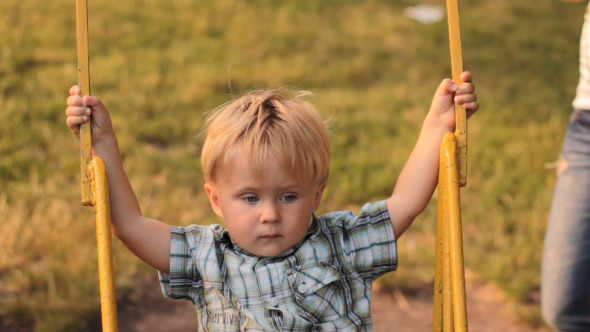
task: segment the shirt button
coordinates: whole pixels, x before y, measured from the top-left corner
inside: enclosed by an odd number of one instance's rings
[[[308,289],[307,285],[303,283],[298,286],[298,291],[301,293],[305,293]]]
[[[275,297],[271,297],[269,300],[269,305],[273,307],[277,307],[279,303],[278,299]]]

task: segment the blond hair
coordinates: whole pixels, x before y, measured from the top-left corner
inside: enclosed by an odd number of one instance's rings
[[[323,185],[327,183],[329,172],[330,152],[329,139],[326,124],[315,108],[302,99],[309,94],[308,92],[270,91],[249,92],[238,99],[221,106],[207,119],[205,137],[201,155],[201,165],[206,182],[215,182],[220,170],[231,163],[238,156],[247,157],[254,176],[262,176],[267,158],[273,157],[287,174],[294,177],[300,184],[308,185],[312,184]]]

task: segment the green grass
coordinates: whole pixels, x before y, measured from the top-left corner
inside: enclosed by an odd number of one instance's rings
[[[235,1],[119,1],[89,1],[92,93],[101,97],[111,111],[120,142],[125,166],[145,213],[174,225],[217,221],[208,207],[199,166],[199,134],[205,112],[248,89],[285,86],[314,91],[314,104],[332,123],[333,160],[331,178],[321,210],[358,208],[363,202],[387,197],[417,137],[418,130],[439,80],[450,75],[446,21],[424,26],[402,16],[403,9],[417,1]],[[535,300],[539,285],[539,266],[546,219],[555,175],[543,165],[557,158],[577,80],[577,54],[584,4],[568,4],[553,0],[532,2],[470,0],[461,4],[461,23],[465,68],[474,73],[482,110],[469,122],[468,185],[462,191],[466,267],[481,278],[492,282],[506,291],[523,317],[539,324]],[[78,145],[63,122],[67,89],[77,81],[74,1],[0,1],[0,235],[0,329],[22,326],[31,331],[83,331],[98,309],[97,275],[93,212],[80,205]],[[433,281],[436,198],[399,243],[400,269],[383,280],[402,288]],[[137,292],[133,279],[153,273],[115,240],[116,285],[119,297]]]

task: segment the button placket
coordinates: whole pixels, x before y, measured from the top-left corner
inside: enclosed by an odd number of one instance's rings
[[[260,288],[263,293],[263,297],[265,306],[270,309],[276,309],[279,304],[279,296],[272,296],[270,292],[265,294],[263,290],[262,285],[272,285],[272,279],[277,277],[276,274],[278,272],[268,259],[262,259],[256,264],[256,268],[255,268],[257,280]]]

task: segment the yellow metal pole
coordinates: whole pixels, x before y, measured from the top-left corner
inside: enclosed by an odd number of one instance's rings
[[[456,129],[453,135],[447,134],[443,140],[442,148],[446,151],[441,151],[448,164],[444,166],[441,155],[441,167],[445,166],[448,189],[447,199],[449,236],[447,239],[450,243],[450,256],[454,326],[454,331],[468,331],[468,325],[466,307],[465,283],[464,270],[462,231],[460,196],[460,187],[466,186],[467,178],[467,126],[466,111],[462,105],[455,104]],[[449,37],[452,78],[458,84],[462,83],[460,76],[463,71],[463,65],[459,18],[458,0],[446,0],[447,10]]]
[[[445,236],[443,227],[444,223],[444,198],[442,185],[439,185],[438,202],[437,225],[435,268],[435,270],[433,304],[433,311],[432,332],[443,332],[443,264],[444,258],[443,249]],[[439,183],[443,183],[440,181],[445,174],[439,170]]]
[[[110,212],[106,167],[102,159],[98,157],[92,158],[91,143],[91,126],[89,122],[81,124],[80,132],[81,150],[81,187],[82,205],[94,207],[96,222],[97,247],[102,326],[104,332],[117,332],[117,317],[112,256],[112,246]],[[87,0],[76,0],[77,37],[78,73],[81,96],[90,95],[89,55],[88,46],[88,19]]]
[[[81,95],[90,95],[90,84],[88,40],[88,21],[87,0],[76,0],[77,43],[78,65],[78,77]],[[80,151],[81,163],[81,187],[82,205],[88,206],[92,204],[93,196],[92,198],[91,180],[89,170],[92,157],[91,150],[91,133],[90,122],[80,125],[80,139],[81,147]]]
[[[446,170],[442,166],[443,159],[441,162],[440,170],[443,175],[441,185],[442,189],[443,207],[443,213],[442,226],[444,238],[443,239],[443,254],[442,258],[443,270],[443,331],[452,331],[453,321],[453,312],[452,291],[451,282],[452,282],[450,250],[449,237],[449,209],[448,207],[449,183]],[[443,148],[441,145],[441,152]]]
[[[103,331],[113,332],[117,332],[117,316],[112,253],[111,227],[109,198],[108,189],[108,183],[106,175],[106,168],[103,160],[99,157],[92,158],[92,166],[91,170],[93,181],[93,187],[95,200],[94,205],[96,220],[97,251],[98,255],[99,282],[101,305],[101,311]]]
[[[449,242],[450,270],[450,286],[452,290],[452,302],[454,327],[454,331],[467,331],[467,322],[463,254],[463,248],[461,222],[460,191],[459,186],[459,175],[457,161],[457,146],[455,134],[447,134],[443,139],[441,150],[441,162],[440,166],[444,169],[447,187],[446,198],[447,203],[446,205],[448,220],[448,235],[445,239]]]
[[[451,266],[451,252],[449,238],[449,204],[450,184],[447,171],[445,166],[448,162],[443,151],[447,151],[443,144],[448,144],[448,142],[441,144],[441,166],[439,170],[438,207],[437,227],[436,258],[433,306],[433,331],[452,331],[453,327],[453,297]],[[450,134],[451,138],[454,135]]]
[[[463,71],[462,53],[459,21],[458,0],[446,0],[447,10],[447,16],[449,35],[450,52],[452,75],[453,81],[460,85],[462,82],[460,76]],[[456,137],[457,145],[459,180],[459,185],[462,187],[466,185],[467,177],[467,127],[466,112],[462,105],[455,104],[456,129],[454,134]]]
[[[467,171],[467,125],[465,109],[461,105],[455,104],[456,129],[454,133],[449,133],[443,137],[440,152],[439,179],[439,200],[437,224],[437,233],[433,320],[433,332],[448,331],[467,332],[468,326],[467,322],[463,252],[460,197],[460,187],[466,185]],[[463,69],[459,22],[458,4],[456,0],[447,0],[447,9],[452,75],[452,79],[459,85],[463,83],[460,77]]]

